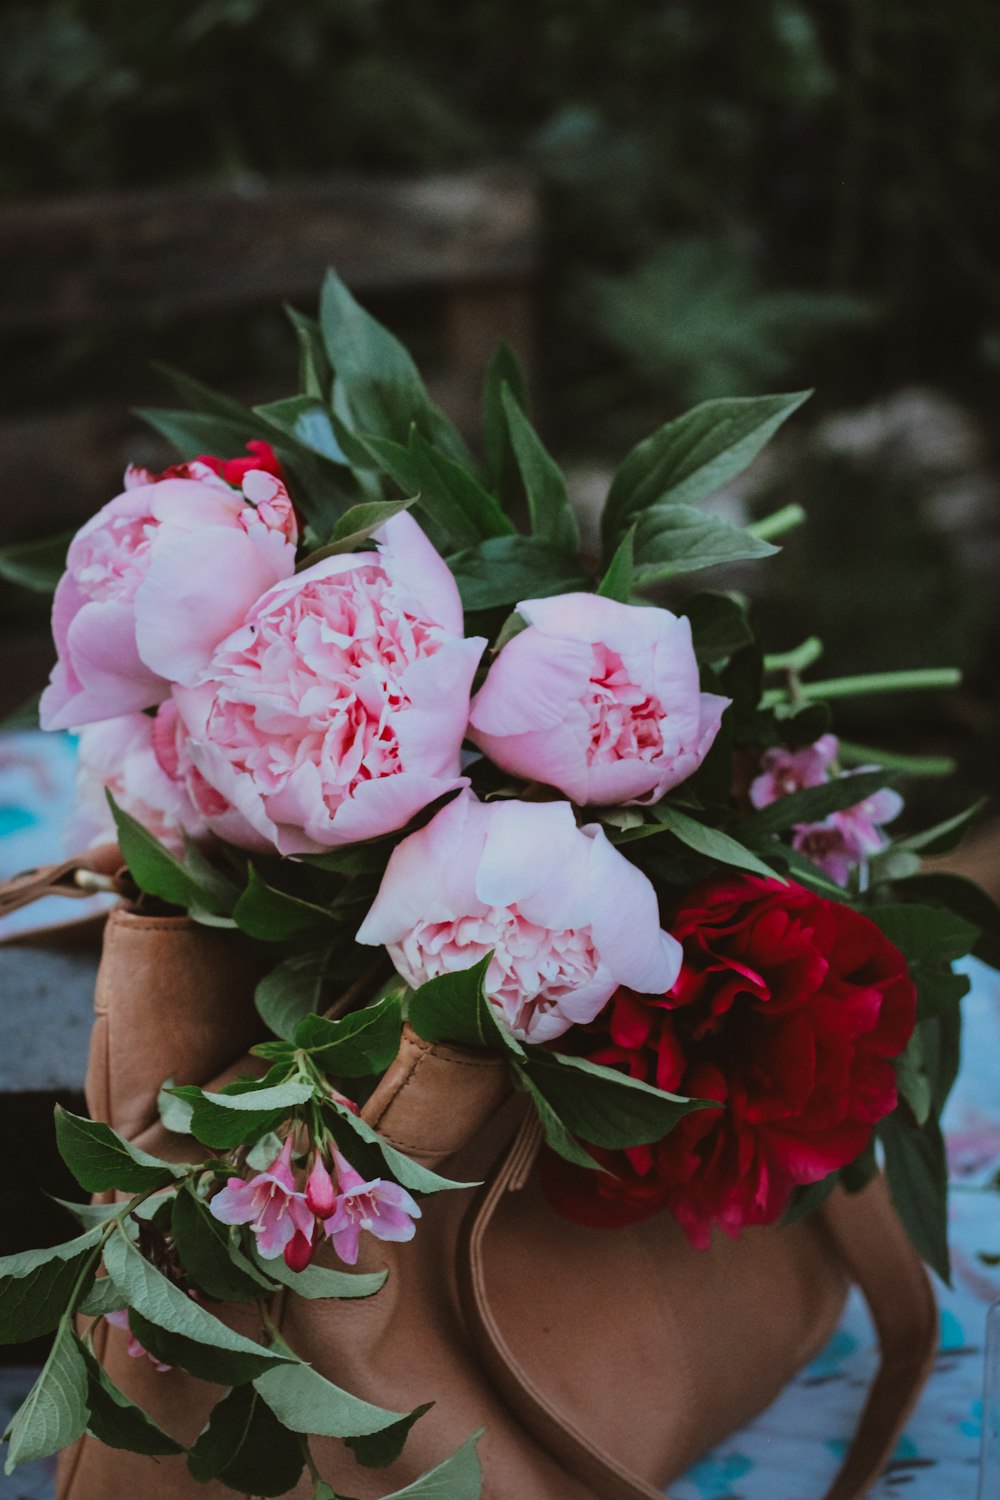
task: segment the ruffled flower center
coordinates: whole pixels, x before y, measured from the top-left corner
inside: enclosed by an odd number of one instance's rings
[[[154,518],[148,515],[139,517],[115,516],[75,542],[73,556],[72,573],[78,585],[89,599],[102,602],[131,602],[144,577],[146,569],[146,559],[158,526]]]
[[[389,946],[390,955],[411,984],[417,985],[441,974],[471,967],[492,950],[493,958],[487,972],[486,990],[516,1032],[525,1035],[539,1014],[558,1009],[567,996],[591,981],[600,963],[589,927],[553,931],[530,922],[514,906],[491,908],[486,913],[442,922],[420,922],[396,945]]]
[[[274,798],[302,768],[313,768],[319,793],[331,817],[361,782],[390,776],[405,769],[392,717],[410,704],[401,682],[408,666],[437,652],[445,642],[443,629],[413,614],[400,598],[386,572],[375,564],[342,575],[316,580],[281,600],[251,623],[252,642],[218,656],[212,672],[218,686],[207,729],[208,738],[228,754],[235,768],[252,776],[262,794]]]
[[[593,645],[594,662],[587,691],[583,701],[590,718],[590,737],[586,752],[588,764],[605,764],[624,760],[653,761],[664,752],[661,722],[665,716],[665,709],[657,697],[631,680],[621,656],[600,642]]]

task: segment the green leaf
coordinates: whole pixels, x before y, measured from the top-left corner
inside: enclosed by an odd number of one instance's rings
[[[325,1378],[309,1365],[295,1362],[267,1372],[255,1379],[254,1387],[282,1423],[293,1431],[308,1435],[344,1438],[371,1435],[393,1427],[408,1415],[377,1407],[345,1391]]]
[[[170,904],[184,908],[201,907],[210,913],[226,915],[220,900],[218,887],[204,882],[188,869],[145,828],[116,804],[110,791],[105,791],[117,828],[117,837],[124,861],[136,885],[147,894],[156,896]]]
[[[525,1069],[515,1064],[515,1073],[519,1084],[530,1097],[540,1121],[547,1144],[560,1156],[578,1166],[593,1170],[602,1170],[597,1162],[573,1136],[536,1086]]]
[[[175,1085],[173,1077],[165,1080],[157,1094],[157,1107],[161,1123],[165,1129],[175,1134],[188,1135],[192,1134],[191,1126],[193,1107],[189,1101],[178,1097],[172,1092]]]
[[[187,1464],[193,1478],[203,1484],[217,1478],[234,1490],[264,1497],[286,1495],[295,1487],[304,1466],[304,1451],[300,1440],[277,1419],[266,1403],[250,1385],[229,1391],[212,1410],[209,1421],[188,1454]]]
[[[924,961],[910,964],[911,976],[916,984],[918,993],[917,1017],[921,1023],[958,1011],[961,1000],[969,993],[971,982],[967,975],[953,973],[949,964]]]
[[[894,1065],[899,1093],[911,1109],[917,1125],[925,1125],[930,1115],[933,1099],[931,1083],[924,1065],[924,1056],[921,1028],[916,1027],[905,1050],[894,1059]]]
[[[4,1470],[8,1475],[20,1464],[47,1457],[73,1444],[85,1431],[88,1418],[87,1396],[89,1383],[87,1369],[77,1340],[71,1328],[65,1323],[59,1326],[51,1351],[39,1376],[24,1402],[13,1418],[7,1435],[9,1447]]]
[[[364,1145],[375,1148],[394,1178],[403,1186],[412,1191],[426,1194],[468,1188],[478,1184],[447,1179],[425,1167],[391,1145],[365,1121],[345,1106],[331,1100],[326,1102],[340,1126],[340,1136],[345,1137],[349,1131],[359,1138]],[[349,1148],[345,1153],[351,1159]]]
[[[895,776],[880,770],[874,770],[840,777],[818,786],[810,787],[781,798],[737,823],[735,831],[744,842],[757,846],[794,825],[819,821],[833,813],[856,805],[883,788],[894,784]]]
[[[312,1086],[305,1082],[289,1082],[271,1086],[242,1086],[239,1092],[224,1091],[211,1093],[187,1084],[174,1090],[177,1096],[193,1104],[192,1133],[204,1145],[221,1150],[230,1150],[254,1138],[259,1133],[274,1126],[290,1114],[292,1110],[312,1097]]]
[[[229,1227],[213,1217],[205,1202],[197,1197],[188,1185],[175,1196],[171,1218],[171,1232],[182,1264],[189,1278],[199,1290],[218,1300],[239,1302],[258,1300],[269,1284],[242,1253]]]
[[[568,557],[547,543],[535,538],[509,536],[490,538],[449,558],[449,564],[456,578],[464,609],[473,611],[515,604],[523,600],[587,589],[588,583],[578,559]]]
[[[86,1345],[79,1343],[79,1348],[87,1368],[89,1416],[86,1429],[104,1446],[152,1456],[177,1455],[183,1451],[182,1446],[158,1427],[141,1408],[134,1403],[115,1385]]]
[[[504,386],[501,396],[511,441],[525,489],[533,534],[551,543],[558,551],[574,555],[580,547],[579,528],[567,494],[565,479],[561,470],[548,453],[510,388]]]
[[[329,953],[326,948],[294,953],[280,963],[259,981],[255,991],[255,1005],[263,1021],[280,1038],[291,1040],[300,1021],[320,1008]]]
[[[418,1407],[395,1423],[379,1432],[365,1436],[345,1438],[346,1443],[353,1451],[358,1462],[366,1467],[377,1468],[387,1467],[396,1461],[401,1454],[410,1431],[415,1422],[428,1411],[434,1403],[426,1403]]]
[[[712,513],[681,505],[653,506],[643,512],[636,524],[635,547],[635,587],[641,589],[685,573],[719,565],[774,555],[780,549]]]
[[[522,412],[528,413],[527,385],[523,370],[510,345],[500,339],[490,361],[485,380],[483,422],[489,487],[508,508],[517,496],[519,483],[519,470],[512,443],[504,403],[504,390],[516,401]]]
[[[207,453],[230,455],[243,453],[248,441],[261,436],[260,423],[255,423],[249,410],[239,407],[240,417],[206,411],[186,411],[178,409],[146,408],[135,408],[135,415],[159,432],[177,450],[182,460],[190,460]]]
[[[207,1348],[227,1372],[223,1383],[231,1384],[250,1379],[277,1364],[286,1364],[288,1356],[259,1345],[237,1333],[190,1298],[144,1258],[119,1227],[108,1238],[105,1249],[105,1268],[136,1314],[159,1329]],[[149,1349],[144,1337],[135,1329],[136,1334]]]
[[[367,1298],[379,1292],[389,1275],[385,1270],[375,1273],[351,1273],[334,1270],[313,1263],[300,1272],[289,1269],[282,1258],[264,1260],[255,1247],[251,1247],[251,1257],[258,1268],[274,1281],[290,1289],[308,1300],[327,1299],[350,1300]]]
[[[846,891],[810,860],[799,852],[782,845],[777,845],[767,851],[768,858],[779,864],[790,873],[796,882],[830,899],[844,902],[846,898]]]
[[[635,514],[658,502],[693,505],[716,492],[747,468],[781,424],[808,398],[809,392],[753,398],[727,398],[707,401],[662,427],[630,452],[619,469],[610,488],[602,520],[605,555],[609,555]]]
[[[247,886],[236,905],[233,914],[236,923],[249,937],[268,942],[288,942],[313,936],[333,925],[330,913],[325,909],[278,890],[268,884],[251,864]]]
[[[332,1077],[361,1077],[381,1074],[398,1053],[402,1022],[399,993],[392,993],[376,1003],[337,1019],[310,1015],[299,1024],[294,1037],[296,1046],[309,1051],[315,1064]]]
[[[618,1071],[578,1058],[531,1048],[524,1070],[569,1133],[598,1146],[617,1150],[662,1139],[686,1113],[703,1108],[717,1108],[716,1103],[670,1094]]]
[[[918,1252],[946,1284],[950,1284],[950,1261],[947,1231],[947,1166],[943,1139],[937,1122],[932,1119],[920,1128],[910,1125],[896,1112],[881,1121],[877,1131],[884,1147],[886,1176],[891,1196],[905,1228]]]
[[[728,593],[706,591],[691,596],[677,606],[679,613],[688,617],[691,624],[694,647],[699,661],[711,665],[719,664],[753,641],[753,635],[744,606]]]
[[[790,1205],[780,1221],[783,1227],[797,1222],[813,1213],[825,1202],[840,1180],[839,1171],[833,1171],[823,1178],[806,1186],[795,1189]]]
[[[635,573],[634,559],[635,525],[633,524],[625,533],[604,574],[597,592],[598,596],[628,603],[633,593]]]
[[[405,442],[414,423],[423,435],[460,464],[470,463],[469,451],[456,430],[429,397],[412,358],[400,342],[360,306],[333,270],[327,272],[320,299],[320,325],[323,339],[337,385],[344,394],[357,430]]]
[[[485,994],[485,979],[493,954],[489,953],[470,969],[442,974],[421,986],[411,997],[408,1004],[407,1019],[418,1035],[429,1041],[443,1041],[465,1046],[509,1051],[520,1058],[525,1056],[523,1047],[500,1021]]]
[[[516,528],[495,499],[463,465],[454,461],[433,447],[415,428],[410,432],[407,450],[408,468],[416,482],[415,487],[419,494],[418,506],[445,528],[458,511],[463,516],[463,525],[452,533],[454,542],[514,534]]]
[[[944,908],[913,903],[875,906],[868,909],[867,914],[894,945],[901,949],[909,960],[952,961],[970,952],[979,935],[979,930],[963,918]]]
[[[167,1185],[186,1176],[190,1169],[160,1160],[127,1142],[107,1125],[75,1115],[57,1105],[55,1111],[55,1134],[60,1154],[81,1187],[90,1192],[101,1192],[113,1189],[136,1193]]]
[[[403,1489],[394,1492],[383,1500],[481,1500],[482,1471],[475,1447],[483,1433],[480,1429],[456,1453]]]
[[[963,812],[945,820],[929,829],[898,841],[893,847],[918,852],[926,857],[949,853],[960,845],[966,833],[979,819],[988,802],[988,798],[983,797]]]
[[[80,1275],[88,1259],[92,1260],[95,1274],[99,1258],[95,1252],[102,1238],[102,1228],[97,1226],[68,1243],[49,1248],[26,1251],[0,1259],[0,1343],[8,1344],[24,1342],[50,1332],[66,1311]]]
[[[253,407],[254,414],[262,420],[265,428],[277,428],[304,448],[328,462],[342,466],[347,466],[347,459],[335,436],[329,412],[321,400],[307,395],[300,395]]]
[[[208,386],[194,377],[168,364],[158,361],[152,361],[152,368],[167,379],[184,402],[197,414],[226,419],[243,427],[247,433],[244,443],[259,435],[252,422],[249,409],[235,398]],[[209,450],[203,448],[187,456],[192,457]],[[224,450],[223,455],[240,449]]]
[[[775,874],[772,869],[734,838],[693,818],[673,807],[662,803],[653,808],[653,816],[683,844],[699,853],[720,863],[773,879]]]
[[[980,930],[980,936],[972,950],[975,956],[995,968],[1000,968],[1000,907],[983,889],[970,880],[955,874],[943,872],[928,872],[914,875],[896,883],[897,890],[909,896],[924,897],[964,918]]]
[[[317,549],[302,561],[297,568],[299,572],[326,557],[351,552],[360,543],[368,539],[391,519],[407,510],[416,502],[412,499],[391,501],[366,501],[351,507],[337,523],[330,541]]]
[[[0,577],[29,590],[47,595],[53,594],[66,565],[66,553],[75,533],[67,532],[54,537],[35,541],[9,544],[0,548]]]
[[[79,1311],[89,1318],[104,1317],[107,1313],[125,1309],[127,1304],[109,1276],[98,1276],[87,1294],[79,1304]]]

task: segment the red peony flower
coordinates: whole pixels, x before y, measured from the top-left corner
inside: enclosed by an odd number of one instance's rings
[[[713,1223],[734,1238],[744,1226],[772,1223],[784,1213],[794,1187],[814,1182],[857,1159],[870,1140],[874,1124],[897,1105],[893,1058],[905,1048],[915,1023],[916,993],[903,956],[865,915],[794,885],[747,877],[714,880],[693,891],[666,924],[684,947],[684,964],[675,987],[660,999],[620,989],[596,1022],[573,1033],[584,1056],[675,1092],[719,1101],[720,1107],[691,1113],[662,1141],[623,1152],[592,1151],[614,1175],[588,1172],[548,1152],[542,1168],[546,1191],[557,1209],[580,1223],[611,1226],[635,1222],[665,1207],[675,1215],[696,1247],[708,1247]]]

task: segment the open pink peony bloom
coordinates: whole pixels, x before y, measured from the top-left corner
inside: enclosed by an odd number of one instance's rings
[[[501,650],[471,708],[470,737],[500,768],[558,788],[578,804],[605,804],[656,800],[696,771],[714,741],[728,698],[701,692],[689,621],[660,608],[635,607],[585,593],[521,602],[516,609],[530,624]]]
[[[137,470],[126,475],[126,490],[102,508],[74,537],[54,600],[52,620],[58,659],[39,709],[42,726],[48,730],[73,727],[153,706],[168,696],[170,682],[190,682],[209,659],[217,643],[235,628],[255,599],[271,585],[294,572],[296,527],[291,504],[279,480],[258,470],[246,474],[241,494],[206,468],[195,478],[168,478],[152,483]]]
[[[414,988],[441,974],[470,968],[492,950],[486,992],[519,1038],[542,1043],[594,1018],[621,984],[643,993],[663,993],[675,982],[681,962],[681,947],[660,927],[656,896],[648,879],[608,842],[600,826],[578,827],[568,802],[528,803],[513,800],[483,804],[466,791],[393,850],[377,898],[356,936],[360,943],[385,944],[398,971]]]
[[[312,1242],[316,1222],[303,1193],[297,1191],[291,1167],[292,1144],[290,1136],[268,1169],[248,1180],[230,1176],[225,1188],[210,1200],[209,1209],[216,1219],[225,1224],[249,1224],[256,1238],[259,1254],[266,1259],[277,1259],[298,1234]]]
[[[354,1265],[358,1259],[361,1230],[365,1230],[382,1241],[403,1242],[411,1240],[415,1233],[414,1220],[421,1217],[421,1209],[409,1193],[396,1183],[379,1179],[366,1182],[337,1151],[335,1161],[339,1191],[332,1214],[326,1218],[323,1227],[324,1234],[331,1240],[336,1253],[345,1264]]]
[[[749,795],[753,806],[759,809],[769,805],[783,797],[804,789],[824,784],[829,778],[829,767],[837,756],[839,745],[838,737],[827,733],[811,745],[797,750],[775,747],[765,751],[761,760],[761,772],[750,785]]]
[[[172,1369],[172,1366],[157,1359],[144,1347],[132,1331],[129,1322],[127,1310],[121,1309],[104,1314],[105,1321],[110,1325],[126,1333],[127,1342],[126,1347],[128,1356],[132,1358],[147,1358],[157,1373],[164,1373]]]
[[[329,557],[268,591],[250,610],[242,626],[221,643],[199,686],[175,694],[191,738],[191,754],[206,777],[243,815],[261,837],[286,854],[313,852],[397,830],[437,797],[466,783],[460,774],[460,749],[467,722],[471,681],[485,641],[463,638],[462,611],[454,577],[412,517],[401,513],[380,530],[380,550]]]

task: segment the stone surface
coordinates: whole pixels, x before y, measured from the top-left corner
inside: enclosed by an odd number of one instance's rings
[[[15,1093],[76,1090],[83,1086],[92,1016],[97,955],[88,951],[54,951],[11,944],[0,950],[0,1093]]]

